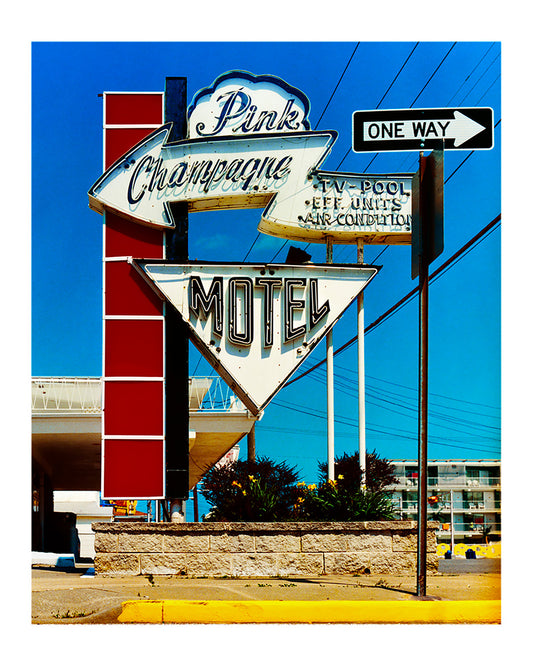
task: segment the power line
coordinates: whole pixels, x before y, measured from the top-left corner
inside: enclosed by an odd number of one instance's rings
[[[419,42],[417,42],[414,47],[409,54],[396,74],[391,83],[382,97],[375,108],[378,109],[400,74],[405,67],[419,44]],[[352,149],[351,145],[342,159],[339,163],[336,168],[338,170],[346,158],[350,153]],[[377,153],[367,166],[363,173],[365,173],[369,167],[373,160],[377,155]]]
[[[403,70],[418,46],[420,42],[416,42],[415,46],[413,48],[397,73],[393,80],[380,100],[377,105],[375,109],[379,109],[384,99]]]
[[[471,151],[464,159],[449,176],[448,176],[444,182],[445,185],[453,176],[463,165],[474,153],[476,151]],[[500,118],[494,126],[494,129],[500,124],[501,120]]]
[[[463,419],[430,409],[428,413],[431,422],[434,427],[461,433],[466,435],[465,428],[474,429],[474,436],[485,439],[499,441],[501,432],[499,426],[493,426],[475,421]],[[406,418],[413,419],[417,419],[417,405],[412,405],[406,404],[405,400],[398,401],[397,395],[393,394],[386,395],[382,390],[377,391],[367,385],[367,391],[366,398],[367,402],[387,411],[398,414]],[[342,381],[336,381],[336,390],[348,395],[352,395],[352,385],[346,386]],[[487,435],[479,431],[479,429],[491,430],[496,431]],[[321,383],[323,382],[315,377],[311,377]],[[458,426],[458,428],[452,427],[449,423]],[[386,406],[392,404],[394,408]]]
[[[355,47],[335,87],[316,124],[317,128],[319,124],[338,88],[361,42],[358,42]],[[248,257],[255,244],[259,238],[262,232],[259,232],[248,251],[247,252],[243,261]],[[274,260],[283,249],[288,241],[286,240],[273,257],[269,263],[273,263]]]
[[[385,430],[373,424],[366,423],[366,429],[371,432],[395,438],[399,438],[417,441],[417,434],[409,431],[397,428]],[[279,400],[275,400],[271,403],[279,407],[304,414],[309,416],[323,420],[327,420],[327,415],[321,412],[311,411],[297,407],[292,404],[285,404]],[[430,443],[433,445],[446,446],[457,448],[461,448],[476,451],[495,452],[490,448],[478,449],[471,447],[467,447],[442,441],[442,437],[438,438],[433,437]],[[350,419],[343,418],[336,416],[335,423],[352,427],[356,427],[357,421]],[[452,441],[456,442],[458,438],[453,438]]]
[[[316,124],[316,128],[321,121],[326,111],[342,80],[361,42],[358,42],[355,47],[349,60],[345,67],[343,72],[340,77],[326,105]]]
[[[260,232],[259,232],[256,237],[246,254],[243,260],[243,262],[246,261],[246,260],[249,255],[255,244],[259,238],[261,234]]]
[[[430,281],[434,279],[454,262],[460,258],[466,251],[492,229],[502,219],[500,214],[464,245],[446,261],[435,271],[429,277]],[[366,334],[378,326],[385,320],[402,307],[418,293],[418,286],[407,294],[367,327],[364,332]],[[286,383],[285,387],[297,381],[313,371],[325,363],[327,359],[323,359],[311,368]],[[357,341],[358,336],[356,335],[333,353],[336,355],[340,353]]]
[[[476,65],[467,77],[465,78],[460,86],[453,95],[447,102],[446,106],[448,106],[461,89],[474,73],[481,63],[486,57],[492,48],[494,47],[495,43],[493,42],[485,52]]]
[[[261,425],[261,431],[279,432],[281,433],[302,435],[306,437],[318,437],[323,438],[324,433],[315,429],[293,428],[271,426]],[[492,449],[482,448],[477,448],[469,446],[462,446],[458,444],[434,442],[431,443],[435,446],[440,446],[464,449],[466,450],[484,453],[489,453],[495,455],[501,451],[499,449],[496,451]],[[353,433],[349,432],[337,432],[335,434],[336,438],[353,439]],[[371,436],[377,439],[383,440],[382,433],[378,431]],[[287,456],[290,457],[300,457],[304,459],[313,459],[315,456]],[[413,435],[413,441],[416,441],[416,437]]]
[[[453,99],[459,92],[466,82],[467,82],[495,44],[494,42],[487,50],[467,77],[463,81],[462,83],[450,99],[445,106],[448,106]],[[457,106],[463,103],[466,98],[473,90],[482,78],[493,63],[499,56],[496,57],[478,79],[467,94],[463,98]],[[410,156],[409,155],[401,162],[404,164],[406,163]],[[484,92],[483,96],[485,95],[495,82]],[[480,103],[478,101],[476,104]]]
[[[414,99],[408,108],[412,108],[415,103],[424,91],[438,71],[444,62],[455,46],[456,46],[457,42],[454,42],[444,57],[443,57],[438,65],[428,79],[418,94]],[[363,173],[367,172],[370,166],[380,153],[376,153],[367,165]],[[351,146],[339,164],[337,168],[338,169],[351,150]],[[411,56],[414,50],[412,50],[404,64],[405,65]]]
[[[459,104],[462,104],[466,98],[472,91],[483,77],[490,68],[494,63],[500,56],[500,54],[498,54],[491,62],[481,75],[476,82],[468,92],[463,98]]]
[[[468,404],[501,411],[502,408],[482,403],[473,402],[440,394],[429,392],[429,395],[456,402],[460,402],[462,404]],[[417,392],[417,388],[404,385],[380,378],[374,377],[370,375],[366,375],[366,378],[372,380],[385,383],[408,391]],[[336,364],[336,369],[340,369],[348,373],[356,374],[356,371]],[[467,410],[461,410],[456,407],[456,410],[468,413],[474,413],[479,414],[478,412],[474,412]],[[492,416],[489,418],[500,418],[497,416]],[[483,414],[484,418],[485,417],[490,415]]]
[[[454,42],[451,47],[446,54],[442,59],[439,64],[415,99],[414,99],[409,108],[412,108],[431,81],[446,59],[454,48],[458,42]]]

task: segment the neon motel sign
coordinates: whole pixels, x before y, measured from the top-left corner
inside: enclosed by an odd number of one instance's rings
[[[106,208],[134,221],[164,229],[174,226],[169,204],[176,201],[187,201],[189,212],[239,208],[264,208],[258,227],[260,231],[275,236],[309,242],[325,242],[326,235],[339,243],[363,239],[365,243],[409,244],[411,229],[411,177],[407,173],[392,176],[325,172],[318,168],[329,153],[337,137],[337,131],[311,131],[308,116],[310,107],[308,99],[302,92],[273,76],[254,76],[245,72],[230,72],[217,78],[211,87],[199,90],[188,109],[188,134],[185,140],[170,141],[171,124],[165,124],[136,145],[106,171],[89,190],[89,206],[100,213]]]
[[[258,228],[263,233],[295,240],[325,243],[327,236],[336,242],[409,243],[411,230],[411,176],[338,173],[318,170],[338,136],[335,131],[312,131],[309,120],[309,101],[304,94],[276,77],[229,71],[195,95],[189,107],[187,139],[170,141],[171,123],[162,125],[110,166],[89,191],[89,207],[101,213],[107,209],[127,219],[163,230],[175,227],[170,204],[178,201],[187,202],[189,212],[223,209],[263,208]],[[379,270],[373,266],[212,264],[191,263],[186,265],[129,259],[156,292],[174,306],[191,331],[191,340],[253,414],[258,415]]]
[[[359,293],[378,272],[378,268],[371,266],[253,264],[177,264],[132,260],[133,264],[159,294],[176,308],[192,334],[191,340],[253,414],[258,414],[334,325]]]

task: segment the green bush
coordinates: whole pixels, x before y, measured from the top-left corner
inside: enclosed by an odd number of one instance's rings
[[[296,492],[297,471],[284,463],[276,463],[265,457],[259,457],[256,461],[238,460],[223,466],[211,468],[203,478],[203,495],[212,507],[208,515],[203,517],[204,521],[265,521],[270,522],[290,520]]]
[[[367,488],[360,490],[360,473],[357,454],[350,456],[346,454],[335,460],[335,480],[327,480],[327,464],[319,464],[319,484],[308,484],[298,481],[298,473],[284,462],[276,463],[265,457],[259,457],[256,461],[240,460],[218,467],[211,468],[203,478],[203,495],[212,507],[207,516],[203,516],[203,521],[242,521],[246,522],[305,521],[341,521],[386,520],[395,519],[392,504],[384,489],[395,481],[392,465],[373,452],[367,456]]]
[[[298,486],[299,493],[293,506],[293,512],[294,520],[305,521],[351,521],[374,520],[394,520],[394,511],[391,501],[385,492],[381,491],[363,490],[357,488],[351,483],[345,483],[342,474],[338,479],[325,481],[317,485],[313,484],[307,486],[303,484]]]

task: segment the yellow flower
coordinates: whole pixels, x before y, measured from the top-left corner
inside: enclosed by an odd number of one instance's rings
[[[248,477],[249,479],[252,483],[257,482],[257,480],[253,475],[249,475]]]
[[[242,492],[243,496],[246,496],[246,490],[243,489]]]
[[[340,474],[339,474],[337,478],[340,480],[343,480],[344,478],[344,476]]]
[[[306,485],[305,482],[301,481],[302,482],[298,482],[297,485],[296,483],[297,487],[305,486]]]
[[[232,486],[236,486],[237,487],[242,488],[242,485],[238,482],[235,480],[232,482]]]
[[[308,487],[309,490],[315,490],[317,486],[315,485],[317,484],[310,484]]]

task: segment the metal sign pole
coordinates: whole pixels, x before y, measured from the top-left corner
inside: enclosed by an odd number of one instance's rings
[[[247,461],[256,461],[255,433],[255,423],[254,423],[248,434],[247,439]]]
[[[167,516],[173,522],[185,522],[185,502],[188,497],[189,456],[189,338],[186,325],[173,307],[165,302],[165,495],[169,505]],[[186,102],[187,80],[181,77],[167,77],[165,88],[165,122],[173,122],[171,140],[186,137]],[[166,259],[188,264],[188,207],[186,202],[174,202],[170,204],[175,224],[175,229],[166,232],[165,243]]]
[[[454,520],[453,499],[453,490],[450,490],[450,526],[451,554],[451,558],[454,559],[454,523],[453,525]]]
[[[442,252],[444,244],[443,225],[443,151],[435,151],[425,158],[422,150],[419,154],[419,169],[413,180],[412,278],[419,277],[419,367],[418,440],[418,529],[417,552],[417,596],[426,597],[427,541],[427,458],[428,436],[428,312],[429,282],[428,271],[430,263]]]
[[[326,335],[327,357],[326,369],[327,377],[327,440],[328,480],[334,480],[334,378],[333,359],[334,355],[332,330],[330,329]],[[326,237],[326,263],[333,264],[333,259],[332,238]]]
[[[428,268],[426,259],[422,251],[419,263],[419,420],[418,443],[418,547],[417,570],[417,596],[426,596],[427,542],[427,397],[428,375]]]
[[[362,290],[358,296],[357,332],[358,348],[358,398],[359,420],[359,464],[361,473],[360,486],[361,490],[366,489],[366,443],[365,388],[365,369],[364,346],[364,293]],[[358,252],[357,256],[359,265],[364,263],[364,245],[362,239],[358,239]]]

